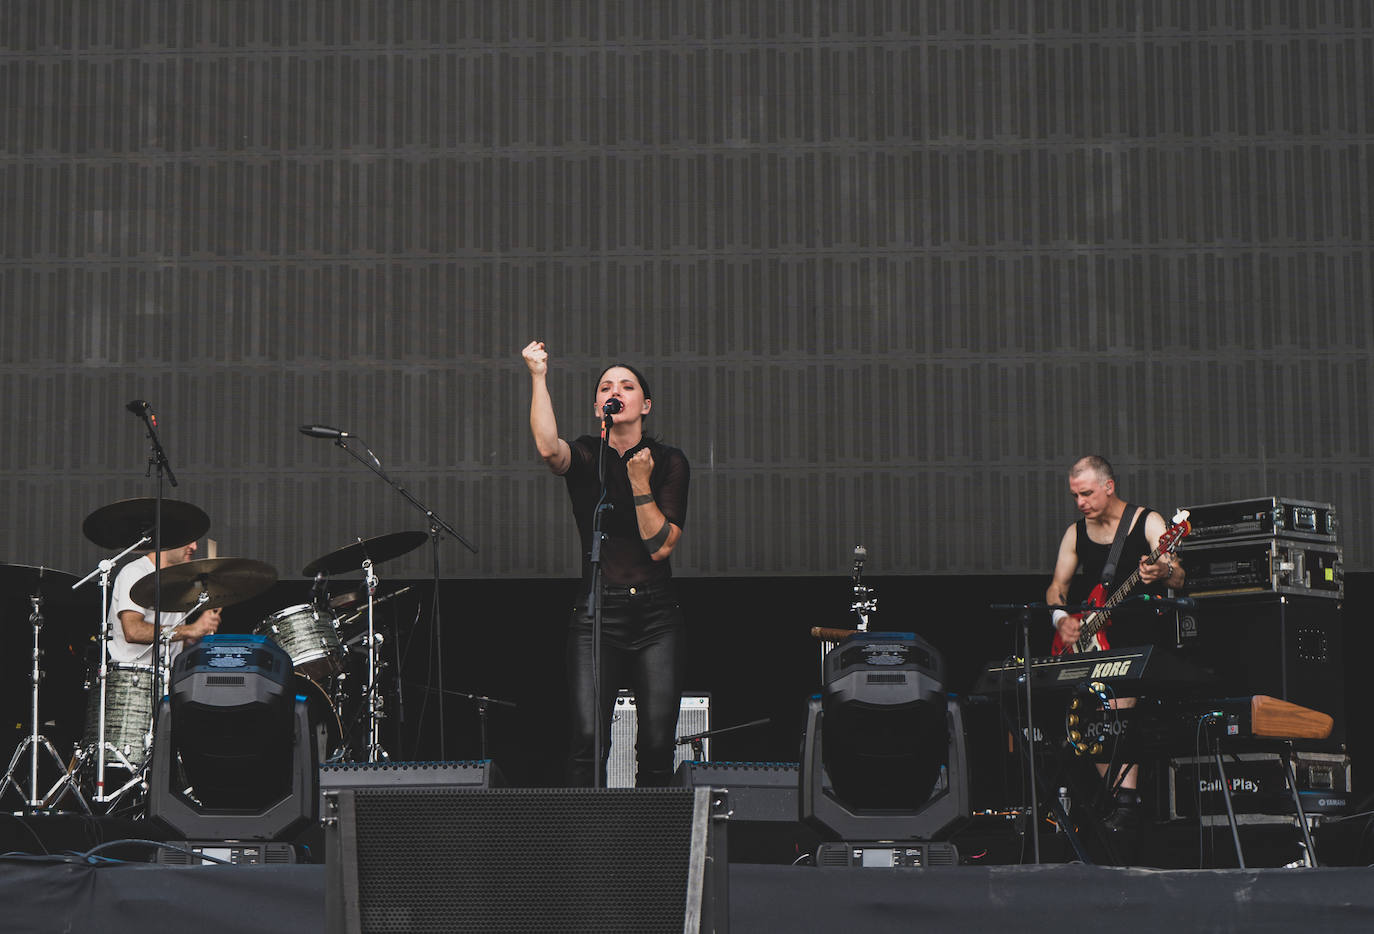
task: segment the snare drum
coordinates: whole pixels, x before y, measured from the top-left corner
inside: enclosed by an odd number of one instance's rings
[[[147,757],[145,740],[151,729],[153,707],[151,666],[111,664],[107,670],[105,693],[106,697],[105,740],[107,747],[104,752],[106,767],[139,769]],[[99,744],[99,723],[100,689],[97,680],[89,689],[84,740],[84,748],[95,749]]]
[[[295,670],[317,680],[325,680],[343,670],[346,656],[346,652],[337,635],[337,623],[332,615],[322,614],[319,609],[309,603],[288,607],[266,618],[254,630],[255,634],[266,636],[279,645],[291,657]]]

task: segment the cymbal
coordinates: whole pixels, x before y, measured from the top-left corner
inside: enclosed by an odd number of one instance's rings
[[[118,501],[95,510],[83,522],[82,531],[89,540],[103,548],[119,550],[138,542],[144,534],[152,535],[157,500],[150,498],[136,498]],[[163,499],[161,516],[162,522],[161,544],[164,550],[181,547],[199,539],[210,528],[210,519],[206,513],[194,505],[181,501]],[[150,540],[147,550],[152,552],[153,546]]]
[[[73,592],[72,587],[78,580],[77,576],[52,568],[11,564],[0,564],[0,618],[16,621],[27,620],[32,608],[30,597],[37,594],[43,601],[41,608],[48,623],[82,612],[89,608],[98,616],[99,588],[91,585]]]
[[[428,537],[426,533],[412,531],[392,533],[357,542],[317,558],[303,569],[302,575],[312,577],[319,573],[328,575],[361,569],[364,561],[369,558],[375,564],[394,559],[419,547]]]
[[[277,580],[276,570],[269,565],[256,560],[237,558],[215,558],[189,561],[162,568],[162,612],[185,612],[195,607],[202,592],[208,594],[207,607],[222,607],[246,600],[270,588]],[[152,608],[155,601],[155,574],[149,573],[134,584],[130,591],[130,598],[140,606]]]
[[[60,590],[69,591],[79,578],[72,574],[47,567],[0,563],[0,589],[17,592],[22,590],[27,594],[37,593],[46,597]]]

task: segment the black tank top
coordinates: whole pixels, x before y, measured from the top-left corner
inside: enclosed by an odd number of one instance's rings
[[[1106,631],[1107,640],[1113,648],[1155,643],[1163,629],[1160,619],[1154,609],[1138,602],[1124,604],[1113,611],[1111,625]],[[1111,543],[1099,544],[1088,536],[1085,517],[1076,522],[1076,550],[1079,561],[1078,572],[1070,586],[1069,603],[1084,601],[1099,581],[1111,549]],[[1142,508],[1127,536],[1113,579],[1106,588],[1104,599],[1109,598],[1121,584],[1135,572],[1140,559],[1153,551],[1145,535],[1146,519],[1153,510]],[[1166,589],[1161,585],[1149,587],[1138,584],[1130,594],[1151,593],[1162,596]]]

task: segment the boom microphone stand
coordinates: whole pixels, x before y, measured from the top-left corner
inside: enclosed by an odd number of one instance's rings
[[[154,564],[154,625],[151,684],[153,717],[150,723],[150,732],[146,738],[146,748],[150,748],[156,729],[160,698],[163,693],[163,654],[169,644],[170,633],[163,632],[161,576],[163,477],[175,488],[178,484],[156,430],[157,419],[148,402],[137,399],[126,404],[126,409],[143,420],[150,445],[148,467],[145,476],[149,476],[156,468],[155,503],[153,530]],[[103,760],[103,749],[100,754]]]
[[[445,746],[443,663],[440,599],[440,576],[439,543],[444,531],[475,555],[478,549],[441,517],[422,503],[386,473],[377,457],[363,441],[350,433],[323,426],[311,425],[299,428],[302,434],[333,439],[336,446],[344,450],[395,489],[409,503],[427,518],[431,546],[433,593],[431,608],[431,627],[435,642],[435,659],[437,671],[437,692],[439,699],[439,759],[446,759]],[[372,588],[369,592],[369,685],[375,676],[374,654],[375,650],[372,616]],[[348,445],[348,439],[355,439],[366,453],[364,457]],[[376,748],[376,721],[373,717],[369,742]],[[401,691],[401,673],[397,671],[397,691]],[[369,578],[374,581],[370,567],[367,571]],[[376,702],[373,697],[368,704]]]

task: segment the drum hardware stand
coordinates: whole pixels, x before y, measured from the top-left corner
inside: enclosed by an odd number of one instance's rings
[[[17,746],[0,786],[0,797],[11,784],[23,795],[23,789],[15,778],[16,769],[25,751],[30,752],[29,771],[30,794],[24,799],[25,810],[30,812],[47,807],[62,796],[53,797],[59,790],[72,792],[84,812],[88,815],[92,813],[79,789],[72,780],[72,772],[48,739],[39,731],[40,721],[39,705],[40,683],[42,679],[40,635],[44,622],[41,608],[43,600],[39,593],[30,595],[31,611],[29,620],[33,630],[33,642],[31,660],[31,731]],[[63,774],[42,798],[38,792],[40,747],[45,748]]]
[[[382,468],[379,460],[363,441],[346,432],[320,435],[319,431],[332,432],[333,428],[310,431],[303,427],[301,432],[318,437],[333,437],[336,445],[361,462],[400,494],[405,500],[422,513],[428,520],[432,554],[433,593],[431,607],[431,627],[435,644],[434,656],[439,702],[439,758],[446,759],[445,741],[442,633],[440,606],[440,576],[439,543],[443,533],[447,533],[474,554],[479,550],[441,517],[422,503],[406,489],[393,480]],[[373,643],[372,592],[369,589],[369,664],[370,758],[380,747],[376,740],[377,718],[371,714],[380,703],[373,684],[375,677],[375,647]],[[368,454],[365,458],[348,445],[349,438],[355,439]],[[402,679],[397,671],[397,691],[401,690]]]
[[[863,632],[868,630],[870,614],[876,612],[878,604],[874,590],[862,582],[862,570],[867,557],[866,547],[861,544],[855,546],[853,551],[854,563],[851,575],[852,601],[849,611],[858,615],[856,631]],[[824,680],[824,658],[837,643],[822,640],[820,647],[822,670],[821,675]]]
[[[105,751],[109,751],[120,757],[130,771],[134,771],[124,754],[106,741],[106,690],[109,659],[109,643],[113,637],[108,619],[112,570],[123,557],[151,543],[152,538],[145,532],[139,540],[111,558],[102,559],[94,570],[71,587],[75,590],[98,575],[100,580],[101,598],[101,616],[98,630],[101,634],[101,651],[97,677],[99,694],[97,742],[96,749],[102,752],[96,756],[96,776],[95,793],[91,800],[102,804],[116,800],[128,787],[122,788],[112,796],[105,797]],[[78,758],[82,759],[90,751],[83,749],[78,752]],[[84,762],[79,761],[77,765],[78,772]]]
[[[153,720],[150,716],[147,730],[143,735],[143,757],[140,765],[135,766],[120,748],[109,742],[105,737],[106,713],[105,709],[106,679],[101,677],[100,735],[99,749],[103,752],[97,757],[98,792],[103,793],[106,752],[116,757],[120,766],[131,774],[123,785],[107,796],[97,796],[93,800],[110,805],[109,811],[113,811],[114,805],[125,795],[136,788],[143,793],[148,791],[147,774],[150,766],[155,727]],[[153,679],[156,683],[159,671],[170,673],[170,634],[177,624],[162,626],[153,653],[154,657],[162,659],[162,666],[154,665]],[[186,614],[188,616],[203,607],[208,600],[208,593],[202,592],[195,607]],[[161,696],[166,692],[158,690],[156,695]]]
[[[375,574],[372,560],[364,558],[363,566],[368,597],[368,629],[367,638],[368,660],[368,675],[366,689],[368,720],[368,737],[367,762],[376,762],[390,757],[380,743],[380,725],[385,716],[383,698],[378,688],[378,676],[380,660],[377,650],[377,635],[375,629],[375,591],[379,581]]]

